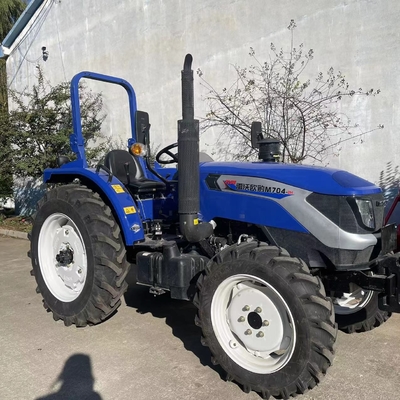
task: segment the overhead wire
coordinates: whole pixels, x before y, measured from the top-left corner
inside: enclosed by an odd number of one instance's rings
[[[45,0],[43,7],[32,24],[25,33],[23,37],[19,40],[18,44],[14,47],[10,54],[11,56],[17,49],[22,56],[20,63],[16,69],[14,74],[7,86],[8,90],[15,80],[20,69],[22,65],[25,60],[31,63],[37,63],[42,56],[35,60],[30,60],[27,58],[27,54],[29,51],[43,24],[47,18],[54,3],[54,0]],[[34,34],[33,38],[27,48],[24,55],[19,48],[36,27],[38,28]],[[51,3],[48,5],[46,9],[46,3]]]
[[[44,14],[47,11],[49,11],[54,3],[54,1],[52,0],[45,0],[40,11],[37,15],[35,19],[33,21],[30,26],[22,37],[23,38],[19,39],[18,43],[11,52],[10,55],[22,44],[33,29],[43,18],[43,16],[47,17],[48,13]],[[46,8],[46,3],[51,3],[50,7]]]

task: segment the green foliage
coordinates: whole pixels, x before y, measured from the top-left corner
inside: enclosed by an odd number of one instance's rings
[[[12,174],[8,171],[4,171],[4,175],[3,176],[3,171],[0,180],[0,199],[5,197],[9,197],[13,195],[13,183]]]
[[[6,62],[4,59],[0,59],[0,113],[2,112],[6,112],[7,110],[7,106],[8,102],[7,97],[7,81],[6,66]]]
[[[0,198],[3,197],[12,196],[13,188],[13,183],[11,163],[12,160],[11,155],[11,145],[6,134],[2,127],[8,123],[7,103],[3,103],[3,109],[0,103]]]
[[[4,39],[20,15],[26,7],[25,2],[20,0],[0,0],[0,42]],[[0,120],[4,120],[7,114],[8,107],[7,94],[7,87],[6,64],[5,60],[1,59],[0,62]],[[6,164],[2,167],[0,167],[0,197],[12,195],[12,178],[11,169],[9,164]],[[3,137],[1,130],[0,133],[0,160],[4,160],[4,155],[7,159],[9,148],[4,146],[6,141]]]
[[[72,117],[70,103],[69,83],[65,82],[52,87],[45,80],[41,70],[38,66],[37,73],[37,82],[33,87],[31,91],[22,93],[11,91],[9,96],[13,104],[12,111],[0,118],[1,143],[2,149],[12,149],[7,151],[0,150],[1,163],[0,172],[11,165],[13,174],[18,177],[40,177],[44,169],[56,167],[56,155],[67,155],[73,160],[74,156],[70,148],[69,138],[72,131]],[[101,112],[102,108],[102,94],[95,94],[81,86],[80,91],[82,126],[83,135],[86,141],[86,155],[89,162],[95,163],[103,154],[107,146],[103,136],[100,131],[101,125],[105,117]]]
[[[208,91],[206,98],[210,110],[202,122],[203,129],[218,128],[221,134],[217,144],[226,149],[226,154],[236,160],[255,159],[257,152],[251,147],[250,130],[253,121],[261,121],[264,138],[276,138],[283,144],[283,161],[297,163],[309,159],[320,163],[328,149],[340,150],[340,144],[347,140],[361,139],[365,132],[345,115],[339,112],[339,104],[343,99],[359,96],[374,96],[379,94],[379,90],[352,89],[342,73],[331,68],[325,73],[319,72],[314,79],[303,79],[304,72],[314,58],[313,49],[306,51],[303,44],[294,47],[294,35],[295,23],[293,19],[288,27],[291,34],[291,43],[289,51],[279,50],[271,43],[271,55],[269,60],[262,62],[257,59],[254,49],[250,49],[250,55],[254,64],[247,68],[235,66],[236,80],[228,87],[218,91],[203,78],[203,71],[197,70],[203,85]],[[383,128],[382,124],[373,130]]]
[[[0,131],[0,162],[3,167],[0,167],[0,198],[6,196],[11,196],[12,192],[13,182],[11,170],[8,159],[10,148],[8,142],[4,136],[4,133]],[[5,60],[0,60],[0,127],[3,121],[7,118],[7,103],[8,105],[7,98],[6,73]]]
[[[25,2],[20,0],[0,0],[0,43],[4,39],[18,18],[24,10],[26,6]]]

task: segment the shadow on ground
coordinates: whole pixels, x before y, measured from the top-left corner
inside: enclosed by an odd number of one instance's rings
[[[84,354],[73,354],[66,362],[62,371],[52,386],[55,387],[61,385],[57,392],[52,393],[44,397],[37,398],[36,400],[67,400],[71,399],[100,400],[102,399],[100,395],[93,390],[95,380],[92,373],[91,361],[89,356]]]
[[[198,357],[200,362],[204,366],[208,366],[218,373],[223,380],[225,376],[222,368],[211,363],[211,355],[209,349],[201,345],[200,339],[201,337],[201,330],[195,325],[194,320],[196,312],[196,308],[191,302],[175,300],[171,299],[168,293],[158,296],[151,295],[147,286],[136,285],[136,271],[133,265],[132,268],[126,279],[129,286],[127,291],[124,296],[127,306],[135,308],[137,312],[143,314],[150,313],[157,318],[165,318],[166,324],[171,327],[173,335],[182,341],[186,350],[190,351]]]

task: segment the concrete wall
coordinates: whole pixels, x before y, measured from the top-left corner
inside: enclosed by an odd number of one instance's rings
[[[69,79],[80,70],[90,70],[122,77],[131,82],[136,91],[139,108],[150,113],[153,141],[164,145],[176,141],[176,121],[180,116],[180,73],[185,53],[190,52],[194,57],[194,69],[201,68],[205,77],[214,87],[221,88],[232,82],[233,64],[245,66],[251,62],[248,52],[251,45],[261,59],[268,57],[270,41],[287,48],[290,43],[290,34],[286,27],[293,18],[297,24],[295,41],[315,50],[315,57],[309,69],[313,75],[332,66],[342,71],[355,88],[380,88],[383,94],[371,99],[354,100],[347,105],[345,112],[356,119],[366,131],[382,123],[386,129],[365,135],[362,144],[346,143],[339,156],[325,160],[331,165],[342,168],[376,182],[390,160],[395,166],[400,164],[400,150],[398,142],[400,98],[398,91],[400,84],[399,64],[400,46],[398,23],[400,15],[400,3],[396,0],[282,0],[278,2],[270,0],[136,0],[111,2],[106,0],[47,0],[33,20],[34,25],[21,43],[13,51],[7,62],[9,83],[12,88],[20,90],[34,83],[35,65],[40,63],[52,84]],[[94,89],[105,91],[105,110],[108,115],[104,128],[109,135],[128,137],[127,103],[122,89],[97,85]],[[197,81],[196,86],[196,113],[199,118],[206,114],[206,104],[200,100],[204,91]],[[207,132],[202,137],[202,148],[213,141],[213,133]],[[50,52],[47,61],[42,60],[42,45]]]

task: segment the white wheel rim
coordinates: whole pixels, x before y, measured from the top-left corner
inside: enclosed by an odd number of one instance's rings
[[[77,298],[82,291],[86,281],[87,273],[87,258],[85,245],[81,234],[75,223],[67,215],[60,213],[53,213],[44,222],[39,233],[38,248],[38,259],[41,272],[46,285],[52,294],[59,300],[63,302],[71,302]],[[56,257],[61,254],[72,255],[72,261],[68,262],[70,259],[58,261]]]
[[[365,290],[357,286],[356,290],[350,293],[343,293],[343,296],[340,298],[334,298],[333,300],[335,313],[339,315],[347,315],[355,313],[359,311],[365,307],[370,301],[374,295],[374,291]]]
[[[269,284],[261,278],[250,275],[240,274],[229,277],[220,284],[214,294],[211,306],[211,319],[214,332],[219,343],[227,355],[237,364],[248,371],[261,374],[269,374],[277,371],[284,367],[290,360],[296,345],[296,330],[292,314],[287,304],[280,294]]]

